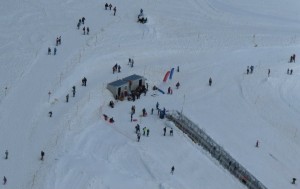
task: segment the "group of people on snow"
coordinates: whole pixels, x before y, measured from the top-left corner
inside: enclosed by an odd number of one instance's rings
[[[138,16],[138,22],[143,24],[146,23],[147,23],[147,17],[144,17],[143,10],[144,9],[140,9],[140,12]]]
[[[108,10],[109,7],[109,10],[112,10],[112,6],[113,8],[112,4],[105,3],[105,10]],[[116,6],[114,6],[113,10],[114,12],[113,14],[115,17],[117,9]]]
[[[62,45],[61,44],[61,36],[60,36],[56,38],[56,46]],[[53,50],[53,55],[56,55],[57,51],[57,49],[55,46]],[[50,47],[48,47],[48,55],[51,55],[52,51]]]
[[[116,63],[113,67],[112,70],[113,70],[113,74],[117,71],[119,74],[121,71],[121,66]]]
[[[129,58],[128,66],[129,64],[131,68],[132,66],[133,68],[134,63],[134,59],[133,58]]]
[[[254,70],[254,66],[252,64],[251,66],[247,66],[247,74],[252,74]]]
[[[163,136],[166,136],[167,128],[168,127],[164,127],[163,130]],[[169,135],[172,136],[173,136],[173,128],[170,128]]]
[[[289,63],[290,63],[294,62],[295,64],[295,60],[296,56],[294,53],[291,57],[290,55],[290,59]]]

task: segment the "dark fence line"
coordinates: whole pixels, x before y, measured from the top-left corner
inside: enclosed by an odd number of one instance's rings
[[[226,169],[240,181],[250,189],[268,189],[264,185],[249,172],[240,164],[228,153],[209,136],[201,129],[194,123],[178,111],[174,111],[166,115],[168,119],[175,123],[175,125],[192,139],[196,143],[202,146],[206,150]]]

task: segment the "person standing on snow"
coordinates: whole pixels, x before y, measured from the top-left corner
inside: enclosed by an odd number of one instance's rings
[[[67,94],[66,97],[66,102],[68,103],[69,98],[69,94]]]
[[[147,138],[149,136],[149,132],[150,132],[149,128],[147,128]]]
[[[180,83],[178,81],[176,84],[176,88],[178,89],[180,85]]]
[[[114,12],[114,17],[115,15],[117,10],[115,6],[113,10]]]
[[[7,183],[7,179],[4,175],[3,181],[3,185],[5,185]]]
[[[171,173],[173,175],[175,168],[176,167],[172,166],[170,174]]]
[[[44,158],[44,154],[45,155],[44,151],[41,151],[41,160],[45,159]]]
[[[6,150],[5,153],[5,159],[8,159],[8,150]]]
[[[137,135],[137,142],[141,141],[140,140],[140,132],[138,132]]]

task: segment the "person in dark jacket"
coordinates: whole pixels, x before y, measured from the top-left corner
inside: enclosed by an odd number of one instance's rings
[[[114,17],[115,15],[117,10],[115,6],[113,10],[114,12]]]
[[[7,179],[4,175],[3,181],[3,185],[5,185],[7,183]]]
[[[44,151],[41,151],[41,160],[45,159],[44,158],[44,154],[45,155]]]
[[[171,174],[173,175],[175,168],[173,165],[171,169]]]

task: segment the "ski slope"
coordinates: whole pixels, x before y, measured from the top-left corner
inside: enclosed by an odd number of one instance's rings
[[[7,183],[0,188],[61,189],[69,188],[78,189],[114,188],[177,189],[211,188],[216,189],[246,188],[215,161],[211,156],[168,121],[159,119],[156,110],[152,116],[151,111],[158,101],[162,108],[181,111],[203,129],[261,182],[269,189],[295,188],[299,186],[300,164],[296,161],[300,155],[299,117],[300,109],[299,90],[300,68],[298,64],[300,20],[299,2],[295,0],[284,1],[258,0],[249,1],[193,0],[175,0],[169,1],[151,0],[107,1],[118,9],[114,17],[112,11],[104,10],[105,1],[90,0],[86,1],[72,0],[59,1],[31,0],[23,1],[11,0],[3,2],[0,8],[0,65],[0,158],[0,178],[7,177]],[[114,98],[106,88],[106,84],[133,74],[145,76],[150,90],[154,85],[166,92],[171,85],[174,93],[170,95],[151,90],[146,95],[135,101],[117,101],[113,109],[107,105]],[[137,123],[150,129],[150,137],[142,136],[138,143],[134,128]],[[83,15],[86,19],[84,26],[90,28],[90,35],[83,35],[82,27],[78,30],[76,25]],[[57,55],[47,55],[47,48],[55,48],[55,41],[60,35],[63,43],[57,47]],[[180,72],[175,71],[172,79],[164,83],[163,78],[166,72],[180,66]],[[137,23],[137,16],[141,8],[148,19],[146,24]],[[165,126],[174,128],[174,136],[163,136],[163,130]],[[135,122],[130,122],[130,110],[132,105],[136,106]],[[113,74],[111,69],[116,63],[122,66],[121,73]],[[102,113],[115,118],[115,123],[111,124],[103,119]],[[246,70],[249,65],[254,65],[254,73],[246,75]],[[296,63],[288,63],[291,54],[296,54]],[[87,77],[87,87],[80,86],[82,77]],[[128,64],[128,58],[133,58],[135,62],[133,69]],[[139,117],[144,107],[148,113],[148,117]],[[46,153],[44,161],[39,160],[41,149]],[[76,86],[76,96],[71,98],[72,86]],[[287,69],[293,69],[293,75],[286,74]],[[208,87],[208,80],[211,76],[213,85]],[[9,150],[9,156],[6,161],[4,151]],[[171,166],[175,166],[174,175],[170,174]],[[292,178],[297,178],[296,185],[291,184]],[[66,94],[70,95],[69,102],[65,103]],[[179,81],[181,85],[177,90],[175,84]],[[49,111],[54,112],[52,117],[47,116]],[[258,139],[260,148],[254,147]],[[271,72],[268,78],[268,68]]]

